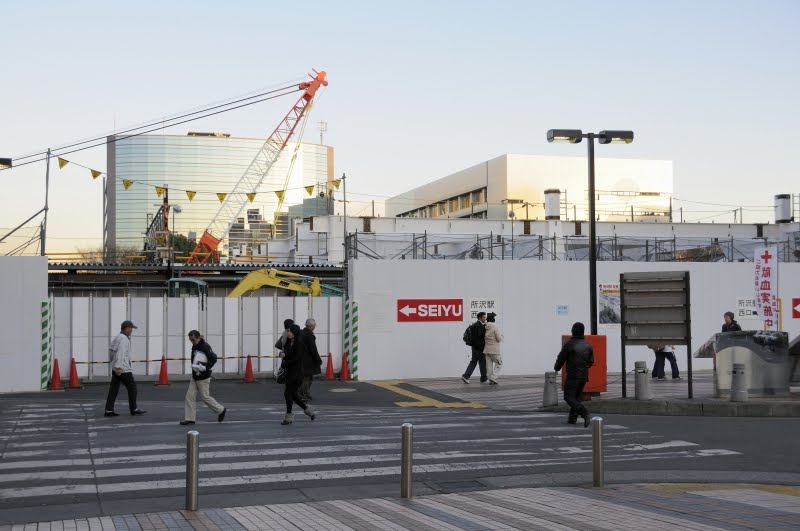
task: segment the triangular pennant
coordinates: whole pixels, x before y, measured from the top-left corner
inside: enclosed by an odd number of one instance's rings
[[[133,181],[129,180],[123,180],[123,185],[125,190],[128,190],[133,183]]]
[[[69,161],[60,157],[57,158],[58,161],[59,169],[63,169],[69,162]]]
[[[216,194],[221,204],[225,199],[227,194],[225,193],[218,193]]]
[[[155,188],[157,196],[158,197],[160,198],[164,193],[166,189],[167,188],[156,186]]]
[[[283,199],[285,192],[286,191],[276,191],[273,193],[275,193],[279,200],[283,200]]]
[[[309,196],[313,194],[314,186],[312,185],[310,186],[306,186],[305,189],[309,195]]]
[[[251,204],[254,200],[256,196],[256,193],[247,193],[246,195],[249,200],[249,201]]]
[[[93,179],[95,179],[100,176],[103,172],[96,170],[90,169],[91,174]]]
[[[196,194],[196,192],[194,191],[188,191],[187,189],[186,194],[188,198],[190,202],[191,201],[192,201]]]
[[[335,188],[336,189],[338,190],[340,186],[341,180],[339,179],[335,180],[333,180],[332,183]]]

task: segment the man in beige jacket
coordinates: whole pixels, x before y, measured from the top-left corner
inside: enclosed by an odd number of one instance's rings
[[[499,327],[496,323],[496,314],[492,312],[487,315],[487,321],[485,327],[485,343],[483,352],[486,357],[488,373],[489,383],[496,385],[502,365],[502,357],[499,343],[503,341],[503,336]]]

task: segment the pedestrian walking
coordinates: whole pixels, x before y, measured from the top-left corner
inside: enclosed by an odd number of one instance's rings
[[[307,356],[306,345],[301,339],[301,330],[298,325],[294,324],[287,331],[287,341],[281,354],[282,362],[286,372],[285,377],[285,388],[284,395],[286,407],[286,412],[281,425],[287,425],[292,424],[294,419],[292,411],[293,404],[297,404],[312,421],[316,418],[316,412],[301,398],[300,389],[303,383],[303,359]]]
[[[738,323],[734,318],[734,313],[729,311],[724,313],[724,322],[722,326],[721,332],[742,331],[741,327]]]
[[[496,313],[490,312],[487,316],[487,321],[485,325],[485,343],[483,352],[486,360],[489,384],[498,385],[498,378],[502,368],[502,357],[500,344],[503,340],[503,336],[499,327],[496,322]]]
[[[573,424],[577,423],[578,415],[584,419],[584,428],[590,425],[589,413],[582,401],[583,389],[589,378],[589,368],[594,364],[593,349],[584,339],[585,328],[583,323],[577,321],[572,327],[572,338],[564,344],[557,358],[554,369],[557,373],[564,365],[567,373],[564,391],[564,399],[570,407],[568,418],[568,423]]]
[[[305,327],[301,332],[300,339],[304,344],[304,350],[305,354],[302,359],[303,367],[303,381],[300,391],[300,395],[306,403],[312,402],[311,387],[314,376],[322,374],[321,370],[322,360],[317,348],[316,341],[316,337],[313,333],[316,327],[316,321],[310,318],[305,321]]]
[[[464,373],[461,378],[464,383],[469,383],[476,366],[479,366],[480,378],[480,382],[483,383],[487,381],[486,357],[484,353],[485,339],[485,324],[487,320],[487,316],[485,312],[478,312],[476,322],[470,325],[464,335],[464,341],[471,349],[471,359]]]
[[[121,323],[121,331],[112,341],[109,348],[111,360],[111,380],[104,413],[105,417],[120,416],[113,410],[119,390],[120,384],[124,385],[127,391],[130,415],[141,415],[146,412],[138,408],[137,401],[137,386],[132,374],[131,341],[130,337],[134,328],[138,328],[130,320],[126,320]]]
[[[187,336],[192,344],[191,355],[191,364],[192,372],[185,398],[185,405],[184,420],[180,421],[179,425],[194,425],[196,420],[196,400],[198,393],[200,398],[217,416],[218,422],[222,422],[226,415],[227,410],[210,395],[210,379],[213,367],[217,361],[217,357],[211,347],[197,330],[191,330]]]
[[[659,380],[666,380],[665,373],[665,366],[667,360],[670,363],[672,379],[675,380],[681,380],[678,367],[677,360],[674,354],[674,346],[670,345],[665,345],[656,344],[647,346],[655,352],[656,360],[653,367],[652,378]]]

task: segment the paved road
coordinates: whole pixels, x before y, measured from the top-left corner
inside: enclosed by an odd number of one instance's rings
[[[415,493],[461,492],[493,487],[582,484],[591,481],[591,430],[565,424],[563,415],[470,408],[393,407],[394,402],[410,399],[367,384],[316,383],[320,416],[314,423],[299,414],[294,426],[279,426],[282,414],[277,387],[265,384],[261,390],[231,382],[216,382],[217,395],[230,411],[225,423],[217,423],[213,415],[203,408],[195,429],[201,433],[201,507],[215,507],[398,495],[400,426],[404,421],[415,424]],[[183,507],[186,428],[176,424],[182,416],[181,385],[157,395],[148,390],[147,416],[103,418],[96,398],[104,393],[102,386],[82,392],[3,400],[0,404],[0,524],[172,509]],[[735,480],[764,482],[800,476],[793,442],[800,437],[798,423],[789,419],[712,419],[609,416],[605,419],[607,478],[616,481]],[[258,400],[233,402],[236,395]],[[376,407],[358,407],[358,402],[380,404]],[[765,433],[780,433],[782,437],[764,438]]]

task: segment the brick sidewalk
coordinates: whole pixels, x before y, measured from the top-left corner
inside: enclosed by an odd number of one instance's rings
[[[191,530],[214,531],[267,530],[462,530],[602,530],[685,529],[699,530],[796,529],[800,516],[800,487],[754,485],[672,484],[629,484],[602,488],[520,488],[422,496],[409,501],[393,498],[329,501],[202,510],[195,512],[177,511],[82,519],[0,527],[0,531],[124,531]]]

